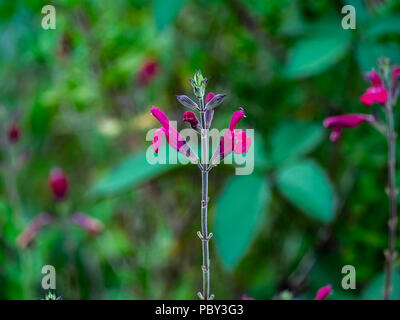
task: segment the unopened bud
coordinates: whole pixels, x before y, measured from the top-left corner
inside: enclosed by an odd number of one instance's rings
[[[56,200],[60,201],[64,199],[68,191],[69,183],[68,184],[68,179],[63,170],[59,168],[55,168],[51,170],[49,181],[49,184],[51,188],[53,195],[54,196]]]
[[[12,123],[8,129],[8,138],[9,142],[13,144],[13,143],[17,143],[19,140],[21,132],[21,130],[20,126],[16,123]]]
[[[196,130],[200,129],[200,127],[199,122],[195,114],[191,111],[187,111],[184,113],[183,120],[183,121],[188,122],[189,122],[192,128]]]

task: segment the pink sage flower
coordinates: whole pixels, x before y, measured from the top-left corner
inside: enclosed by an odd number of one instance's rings
[[[169,145],[179,152],[185,156],[194,163],[197,163],[199,159],[195,153],[189,147],[186,142],[174,127],[170,124],[169,120],[163,111],[153,106],[151,109],[151,114],[161,123],[162,127],[156,130],[154,134],[154,139],[152,143],[155,152],[158,153],[160,147],[162,143],[162,137],[165,136]]]
[[[241,107],[240,110],[233,113],[228,129],[225,133],[220,142],[219,147],[216,151],[211,160],[212,165],[219,162],[226,156],[233,152],[240,154],[248,151],[250,147],[252,142],[250,137],[247,137],[245,130],[236,130],[236,127],[239,121],[245,116],[244,111]]]
[[[382,85],[382,80],[379,74],[373,69],[371,71],[366,73],[365,76],[366,79],[371,82],[372,86],[377,87],[383,86]]]
[[[234,130],[234,134],[233,151],[237,154],[247,153],[251,145],[251,138],[247,136],[245,131],[243,130]]]
[[[365,122],[370,122],[374,121],[374,117],[372,115],[362,114],[346,114],[344,115],[335,116],[326,118],[323,123],[324,127],[329,128],[333,130],[330,136],[330,140],[333,142],[337,141],[340,137],[343,128],[353,128],[359,126],[362,122],[367,121]]]
[[[361,97],[360,100],[363,104],[367,106],[371,106],[374,103],[385,104],[387,100],[388,96],[387,90],[383,87],[369,87],[366,91]]]
[[[319,289],[314,300],[323,300],[327,298],[332,292],[332,287],[330,284]]]
[[[375,103],[384,104],[386,103],[388,97],[388,93],[387,91],[383,86],[382,80],[378,73],[374,70],[370,71],[372,72],[367,73],[366,78],[371,82],[372,86],[368,88],[364,94],[362,95],[360,99],[363,104],[367,106],[370,106]]]

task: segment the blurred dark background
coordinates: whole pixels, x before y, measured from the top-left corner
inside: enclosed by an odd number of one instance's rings
[[[0,299],[40,299],[46,294],[41,285],[43,265],[53,265],[57,273],[57,294],[66,299],[194,299],[201,285],[201,244],[195,233],[200,227],[201,180],[197,166],[149,166],[144,155],[151,142],[145,139],[148,130],[159,126],[150,113],[151,104],[162,108],[171,119],[178,120],[179,129],[186,127],[181,121],[184,110],[175,99],[176,94],[193,95],[188,79],[199,69],[209,78],[208,91],[229,95],[216,112],[213,127],[227,128],[231,113],[244,106],[247,116],[240,128],[254,128],[255,172],[248,176],[236,176],[231,165],[221,165],[210,172],[210,230],[216,234],[211,241],[211,286],[218,299],[240,299],[244,295],[259,299],[277,298],[286,289],[299,298],[312,299],[319,287],[332,283],[334,299],[366,299],[382,297],[384,250],[387,246],[386,140],[368,125],[344,132],[339,142],[332,144],[322,126],[324,117],[343,113],[370,112],[358,99],[368,85],[361,74],[373,67],[380,56],[385,55],[395,63],[400,64],[400,3],[396,1],[270,0],[161,0],[23,1],[1,0],[0,5],[0,120],[1,139],[0,232]],[[60,167],[68,178],[69,190],[63,201],[55,201],[49,182],[50,170]],[[42,8],[46,3],[56,7],[56,30],[41,29]],[[356,7],[356,30],[343,30],[341,9],[346,3]],[[343,265],[356,267],[357,289],[345,291],[341,287]],[[400,298],[400,270],[395,269],[393,298]],[[76,212],[83,213],[92,229],[71,219]],[[42,213],[48,213],[51,222],[40,224]],[[13,125],[18,137],[9,133]],[[22,242],[21,235],[32,238]]]

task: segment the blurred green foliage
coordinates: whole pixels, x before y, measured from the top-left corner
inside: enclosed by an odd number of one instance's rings
[[[184,110],[175,100],[175,94],[192,94],[188,79],[199,68],[209,79],[208,90],[229,95],[216,112],[213,125],[219,129],[226,128],[233,112],[243,105],[247,116],[241,128],[255,128],[254,152],[256,156],[255,171],[251,176],[234,176],[233,166],[221,165],[210,172],[210,231],[216,233],[211,242],[211,284],[217,298],[238,299],[244,294],[259,299],[271,299],[287,288],[300,298],[313,298],[319,287],[331,283],[337,299],[382,298],[383,250],[387,247],[386,146],[385,139],[366,125],[346,132],[338,143],[331,145],[321,121],[329,115],[353,112],[367,112],[358,99],[366,86],[361,73],[374,66],[378,57],[384,54],[400,64],[400,5],[398,1],[226,0],[135,0],[51,1],[57,11],[57,29],[44,31],[41,27],[43,1],[34,0],[0,0],[0,56],[1,136],[5,136],[9,124],[17,121],[21,127],[21,139],[14,145],[3,143],[1,149],[0,248],[0,299],[43,298],[41,268],[47,264],[55,265],[57,273],[57,294],[66,299],[193,299],[201,281],[201,245],[196,235],[200,222],[200,175],[196,166],[152,166],[145,161],[145,153],[150,144],[145,138],[148,130],[158,126],[149,113],[151,104],[163,108],[171,119],[180,121]],[[63,219],[61,224],[45,226],[27,249],[17,247],[16,238],[39,213],[46,212],[64,218],[77,210],[102,221],[105,227],[101,234],[94,236]],[[69,198],[63,203],[54,203],[48,184],[49,171],[54,166],[62,167],[70,179]],[[357,30],[341,29],[341,7],[345,4],[355,5],[357,15]],[[354,264],[357,272],[357,289],[345,291],[341,287],[341,267]],[[158,70],[148,82],[139,75],[147,61],[156,61]],[[396,284],[394,297],[400,297]]]

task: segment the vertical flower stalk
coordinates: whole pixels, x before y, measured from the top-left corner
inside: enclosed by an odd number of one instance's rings
[[[387,122],[387,134],[386,134],[388,150],[388,187],[387,191],[389,199],[389,216],[388,225],[389,231],[388,248],[385,252],[386,262],[386,275],[384,291],[384,299],[387,300],[390,298],[393,263],[397,255],[395,246],[396,244],[396,232],[398,224],[397,209],[396,168],[396,140],[397,134],[395,128],[393,110],[397,96],[396,92],[398,81],[397,76],[394,71],[393,74],[392,81],[387,81],[387,85],[389,86],[389,93],[385,105],[385,110]],[[389,72],[389,65],[385,58],[381,62],[383,71],[386,76]]]
[[[400,67],[396,66],[392,68],[389,59],[384,57],[378,60],[379,68],[379,73],[374,70],[366,74],[366,79],[371,83],[371,87],[369,87],[361,97],[360,100],[365,106],[371,107],[375,104],[381,105],[386,116],[386,123],[377,117],[379,116],[374,109],[371,115],[365,114],[349,114],[331,117],[325,119],[324,126],[333,130],[330,139],[333,143],[340,138],[341,132],[344,128],[353,128],[358,126],[363,122],[368,122],[386,136],[388,152],[387,160],[388,162],[388,185],[386,189],[389,198],[388,239],[388,248],[384,253],[386,261],[385,271],[384,300],[390,299],[392,275],[393,263],[397,256],[396,247],[396,233],[398,224],[397,209],[396,166],[396,140],[397,134],[395,128],[393,109],[396,104],[399,92],[400,72]]]
[[[200,125],[201,143],[201,158],[199,163],[199,167],[201,172],[202,189],[201,208],[201,231],[198,231],[198,235],[202,243],[202,292],[198,292],[198,295],[201,300],[211,300],[215,297],[210,292],[210,269],[209,246],[209,241],[213,234],[208,232],[208,203],[209,199],[208,194],[208,174],[212,167],[208,167],[209,159],[209,145],[207,121],[207,109],[204,98],[206,85],[207,87],[208,79],[203,77],[200,71],[197,71],[194,76],[190,81],[194,91],[195,96],[198,98],[199,102]],[[210,94],[206,99],[206,103],[210,102],[210,98],[214,96],[214,94]]]
[[[151,107],[151,113],[161,123],[161,128],[157,129],[154,134],[154,139],[152,143],[155,153],[158,153],[164,135],[170,146],[182,154],[199,167],[201,174],[202,187],[201,206],[201,231],[196,232],[201,241],[202,247],[202,290],[197,293],[198,297],[203,300],[212,300],[214,297],[210,290],[210,264],[209,241],[214,234],[208,232],[208,205],[209,201],[208,190],[208,176],[210,171],[214,166],[218,165],[225,156],[233,152],[239,154],[247,152],[251,144],[251,138],[246,136],[245,130],[236,130],[237,123],[245,116],[243,108],[235,112],[232,116],[229,128],[220,141],[219,145],[211,159],[209,159],[209,130],[214,114],[214,110],[224,99],[226,95],[210,93],[205,97],[205,91],[208,81],[198,70],[193,78],[189,79],[194,91],[194,94],[198,100],[198,104],[185,95],[178,95],[177,99],[183,106],[192,110],[192,111],[186,111],[183,116],[183,121],[188,122],[193,129],[200,133],[201,139],[201,155],[200,159],[190,148],[186,142],[171,124],[163,111],[155,107]],[[200,121],[196,116],[193,110],[198,112]]]
[[[198,293],[200,299],[208,300],[213,298],[213,295],[210,295],[210,270],[209,247],[209,241],[212,236],[212,233],[208,234],[208,203],[209,199],[208,194],[208,173],[210,168],[208,168],[208,152],[209,146],[208,131],[206,123],[206,111],[204,101],[204,95],[199,98],[200,108],[201,143],[201,147],[202,153],[201,157],[202,165],[200,166],[202,181],[201,217],[201,233],[198,234],[202,242],[202,251],[203,261],[202,265],[203,279],[203,283],[202,294]]]

